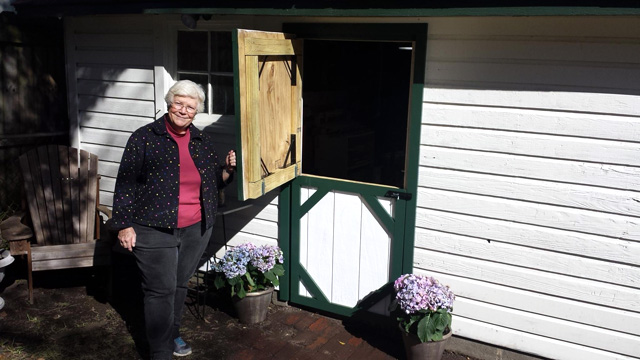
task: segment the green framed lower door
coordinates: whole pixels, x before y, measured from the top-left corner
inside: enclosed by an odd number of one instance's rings
[[[389,191],[398,191],[389,187],[312,177],[302,176],[295,179],[291,185],[291,195],[290,302],[325,311],[348,316],[359,310],[365,309],[378,314],[385,314],[389,299],[382,289],[400,275],[402,270],[402,253],[404,237],[404,218],[406,201],[385,196]]]

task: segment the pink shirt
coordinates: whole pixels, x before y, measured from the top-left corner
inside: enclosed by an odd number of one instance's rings
[[[190,134],[189,130],[184,134],[177,134],[165,120],[165,124],[167,129],[178,145],[180,161],[180,183],[179,198],[178,217],[177,228],[183,228],[198,223],[202,220],[200,197],[200,192],[201,178],[199,173],[190,154],[189,149]]]

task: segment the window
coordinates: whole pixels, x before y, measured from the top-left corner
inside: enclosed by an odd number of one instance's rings
[[[213,31],[178,31],[177,61],[177,72],[179,80],[191,80],[201,85],[205,91],[206,96],[205,103],[205,113],[226,115],[234,113],[233,66],[231,32]]]

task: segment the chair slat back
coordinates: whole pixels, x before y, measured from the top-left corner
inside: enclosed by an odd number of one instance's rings
[[[92,242],[94,238],[95,216],[97,196],[97,172],[98,160],[97,156],[86,151],[64,146],[49,145],[36,148],[20,156],[20,163],[25,183],[25,188],[36,239],[39,245],[51,245]]]

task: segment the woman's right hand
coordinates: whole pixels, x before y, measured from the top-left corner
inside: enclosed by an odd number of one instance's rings
[[[118,233],[118,237],[120,245],[124,248],[131,252],[135,246],[136,242],[136,235],[135,231],[132,226],[128,228],[125,228],[120,230]]]

